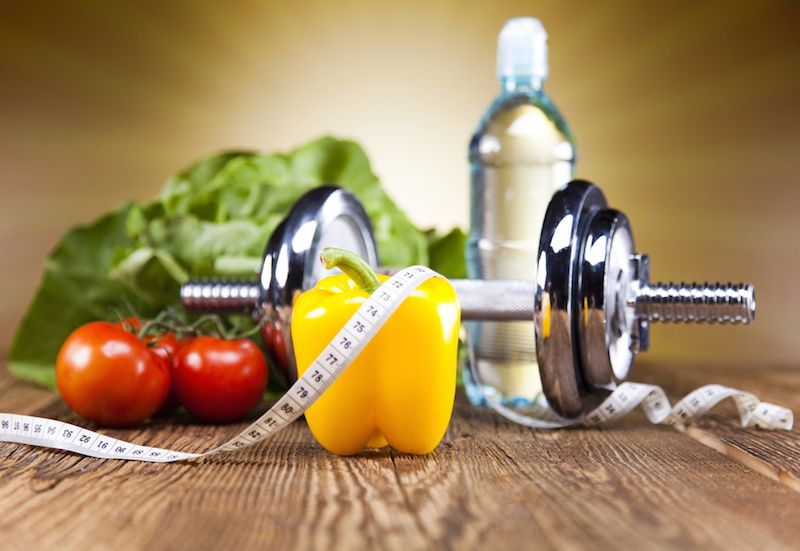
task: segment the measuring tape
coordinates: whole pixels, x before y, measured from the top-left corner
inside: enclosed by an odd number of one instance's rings
[[[135,444],[109,437],[68,423],[32,416],[0,413],[0,440],[68,451],[97,458],[165,463],[195,459],[233,451],[252,446],[282,430],[303,414],[357,357],[406,298],[421,284],[432,277],[444,277],[425,266],[413,266],[397,272],[363,303],[314,362],[280,399],[262,416],[230,440],[204,453],[189,453]],[[754,395],[718,385],[708,385],[693,392],[672,408],[661,387],[627,382],[620,384],[597,409],[576,420],[564,420],[548,410],[539,415],[524,415],[503,406],[497,396],[488,391],[486,397],[490,406],[511,421],[534,428],[545,429],[561,428],[577,424],[594,425],[615,420],[622,417],[641,404],[649,420],[654,423],[685,423],[705,413],[724,398],[731,397],[735,400],[743,425],[769,429],[792,429],[793,413],[785,408],[759,401]]]
[[[483,392],[490,407],[513,422],[536,429],[555,429],[578,425],[593,426],[617,420],[625,416],[638,406],[642,408],[649,421],[655,424],[684,425],[704,415],[724,399],[732,398],[737,408],[742,426],[770,430],[791,430],[793,425],[793,413],[786,408],[761,401],[753,394],[736,389],[715,384],[706,385],[693,391],[678,402],[675,406],[671,406],[662,388],[655,385],[630,382],[623,382],[595,409],[577,419],[562,419],[551,410],[542,408],[540,413],[526,415],[502,405],[496,394],[490,390]]]

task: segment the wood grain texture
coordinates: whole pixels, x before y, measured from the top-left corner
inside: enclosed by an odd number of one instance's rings
[[[728,400],[727,407],[721,405],[709,415],[685,430],[689,436],[747,466],[754,470],[800,492],[800,430],[765,432],[741,430],[732,402]],[[703,367],[681,366],[668,366],[664,364],[647,364],[641,373],[643,381],[661,385],[677,398],[702,385],[724,380],[730,386],[754,393],[763,400],[770,400],[794,411],[796,415],[800,408],[800,378],[795,368],[783,368],[777,367],[761,368],[757,366],[743,367],[739,365],[708,365]],[[796,419],[796,426],[800,420]]]
[[[268,548],[324,549],[373,547],[382,549],[523,548],[728,548],[791,549],[800,541],[800,494],[670,428],[650,425],[639,412],[615,426],[592,430],[532,431],[508,423],[487,411],[471,408],[459,395],[454,418],[443,444],[426,458],[383,451],[342,458],[329,455],[316,444],[302,421],[294,424],[262,446],[196,463],[160,465],[100,460],[12,444],[0,444],[0,532],[8,548],[79,549],[229,549]],[[719,372],[641,365],[635,378],[665,382],[670,395],[711,379],[750,388],[778,402],[800,384],[800,372],[764,369],[757,385],[747,371]],[[775,440],[773,434],[735,429],[723,412],[696,428],[788,472],[796,473],[798,430]],[[142,429],[107,431],[119,438],[189,451],[205,450],[232,434],[239,426],[217,427],[163,420]],[[54,395],[2,375],[0,379],[0,410],[78,421]]]

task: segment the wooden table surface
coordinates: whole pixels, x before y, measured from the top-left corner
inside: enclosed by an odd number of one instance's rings
[[[685,432],[650,424],[639,411],[613,427],[536,432],[508,423],[489,411],[473,408],[459,395],[453,420],[442,445],[426,458],[381,451],[345,458],[329,455],[316,444],[303,422],[296,423],[264,445],[199,462],[163,465],[102,460],[8,443],[0,443],[0,534],[7,549],[202,549],[295,548],[303,549],[360,548],[400,549],[477,548],[678,548],[797,549],[800,545],[800,431],[772,432],[739,429],[729,405]],[[673,400],[700,384],[719,382],[755,392],[763,399],[800,410],[800,370],[787,368],[666,366],[641,362],[635,368],[635,380],[662,384]],[[206,450],[244,425],[217,427],[162,421],[142,429],[106,431],[117,438],[188,451]],[[10,378],[0,374],[0,411],[38,415],[82,424],[54,394]]]

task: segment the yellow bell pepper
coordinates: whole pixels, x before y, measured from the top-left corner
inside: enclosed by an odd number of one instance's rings
[[[408,297],[356,359],[306,413],[307,422],[316,440],[331,453],[346,455],[357,453],[366,447],[381,448],[388,445],[399,451],[414,454],[425,454],[433,450],[443,438],[452,413],[455,392],[460,311],[455,292],[449,282],[440,278],[433,278],[423,283]],[[356,255],[339,249],[325,249],[321,257],[327,268],[338,267],[345,273],[324,278],[313,288],[303,293],[294,303],[291,330],[299,375],[303,374],[359,307],[386,277],[376,275],[366,263]]]

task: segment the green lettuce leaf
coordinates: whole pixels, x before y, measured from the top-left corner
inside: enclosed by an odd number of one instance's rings
[[[464,252],[466,247],[467,235],[459,227],[440,237],[433,232],[428,232],[429,267],[449,278],[456,279],[467,279],[467,271]]]

